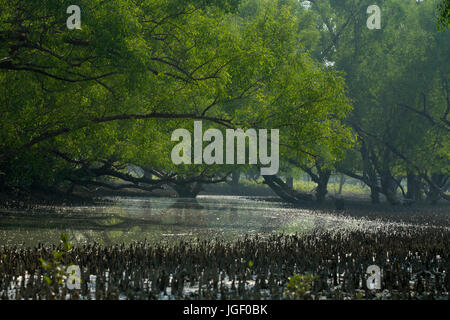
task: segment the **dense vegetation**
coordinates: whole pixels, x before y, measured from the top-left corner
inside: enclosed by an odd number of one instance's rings
[[[264,176],[264,182],[286,201],[296,202],[312,198],[293,188],[288,180],[300,170],[307,173],[316,184],[315,199],[321,201],[325,198],[331,173],[338,172],[360,180],[370,187],[372,202],[379,202],[381,193],[392,204],[400,203],[399,190],[403,197],[416,201],[426,197],[429,201],[448,200],[449,168],[449,76],[450,38],[446,25],[447,1],[382,0],[382,29],[368,30],[366,8],[374,1],[360,0],[339,1],[319,0],[304,2],[289,0],[202,1],[198,0],[80,1],[82,29],[69,30],[66,25],[68,1],[34,1],[0,0],[0,186],[1,190],[60,190],[69,193],[77,186],[117,189],[132,187],[149,191],[169,185],[181,196],[194,197],[206,184],[220,182],[255,169],[249,165],[175,165],[170,161],[171,132],[177,128],[192,129],[194,120],[202,120],[204,128],[280,128],[280,152],[281,170],[277,176]],[[140,167],[138,174],[129,170],[131,164]]]
[[[69,290],[63,285],[59,285],[55,274],[42,268],[38,259],[51,260],[57,247],[39,245],[34,248],[23,248],[11,247],[2,249],[0,260],[0,299],[151,299],[336,299],[447,299],[450,288],[448,246],[449,232],[441,229],[412,230],[408,228],[395,230],[378,230],[374,233],[362,231],[335,234],[326,232],[303,235],[274,235],[267,238],[243,238],[232,243],[218,239],[180,243],[169,245],[140,242],[127,245],[102,246],[94,243],[76,247],[67,252],[61,251],[61,263],[82,265],[81,288],[77,290]],[[369,290],[366,286],[366,268],[373,263],[383,267],[382,290]]]

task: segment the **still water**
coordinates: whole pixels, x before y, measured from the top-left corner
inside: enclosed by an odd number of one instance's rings
[[[41,207],[32,212],[20,211],[0,211],[0,245],[34,246],[40,243],[57,244],[61,233],[66,232],[75,244],[79,244],[96,242],[100,244],[130,243],[134,241],[171,241],[217,237],[229,240],[237,239],[245,235],[267,235],[273,233],[306,233],[319,230],[336,231],[359,229],[378,231],[382,228],[390,227],[390,223],[345,217],[329,213],[291,207],[279,202],[270,202],[233,196],[200,196],[195,199],[159,198],[109,198],[110,202],[89,206],[54,207],[50,208]]]

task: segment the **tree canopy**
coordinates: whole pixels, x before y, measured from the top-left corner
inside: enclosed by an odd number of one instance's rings
[[[158,186],[176,178],[189,180],[191,176],[212,178],[230,170],[226,167],[176,166],[170,162],[170,134],[175,128],[192,127],[193,119],[204,120],[209,125],[222,129],[230,127],[280,128],[284,152],[307,156],[317,151],[317,141],[321,140],[321,148],[337,154],[350,136],[340,122],[351,109],[342,76],[313,60],[302,44],[296,12],[301,9],[295,1],[262,1],[257,9],[248,15],[252,2],[219,4],[213,1],[94,1],[81,2],[81,29],[69,30],[66,26],[68,2],[48,0],[44,4],[31,1],[3,1],[0,21],[1,53],[0,63],[1,99],[1,159],[2,183],[6,185],[27,186],[35,184],[52,185],[68,180],[77,183],[94,183],[93,178],[107,175]],[[159,179],[133,178],[122,172],[127,164],[134,164],[159,172]]]
[[[324,200],[331,172],[340,172],[362,181],[371,188],[373,201],[378,202],[380,192],[393,204],[399,203],[398,189],[407,197],[419,198],[424,191],[430,199],[448,198],[449,156],[449,30],[435,27],[448,21],[448,1],[384,0],[381,4],[381,29],[372,30],[366,27],[368,0],[331,1],[261,0],[148,0],[78,1],[81,12],[81,29],[69,29],[67,25],[69,1],[0,0],[0,186],[21,188],[90,185],[113,188],[134,187],[149,190],[168,185],[185,195],[196,195],[203,184],[225,181],[231,172],[252,170],[249,165],[175,165],[170,158],[172,148],[171,133],[178,128],[193,129],[194,120],[202,120],[204,130],[215,127],[223,132],[228,128],[280,129],[280,176],[264,177],[266,183],[287,200],[297,201],[306,197],[290,189],[280,177],[288,176],[295,167],[307,172],[317,184],[316,199]],[[107,184],[110,177],[126,181],[122,186]],[[141,174],[130,173],[130,166],[141,167]],[[404,178],[408,181],[407,191],[402,184]]]

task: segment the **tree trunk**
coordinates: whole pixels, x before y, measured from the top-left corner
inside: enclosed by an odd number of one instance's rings
[[[317,173],[316,173],[309,167],[305,165],[300,165],[300,168],[307,173],[311,180],[317,184],[315,191],[315,197],[317,202],[323,202],[327,193],[328,193],[327,188],[328,182],[331,175],[331,170],[323,167],[323,159],[317,159],[314,165],[316,169]]]
[[[360,150],[362,156],[363,162],[363,169],[364,173],[363,175],[367,177],[368,183],[369,188],[370,186],[371,194],[371,200],[372,204],[380,204],[380,187],[378,181],[378,177],[375,169],[374,168],[369,156],[369,150],[366,144],[363,139],[362,143],[362,147]]]
[[[431,202],[431,204],[436,204],[441,198],[441,193],[439,189],[437,188],[444,188],[447,180],[447,177],[443,174],[438,173],[434,173],[432,174],[431,175],[431,181],[435,184],[433,185],[429,185],[429,190],[427,194],[427,200]]]
[[[339,169],[342,173],[352,178],[360,180],[363,186],[368,185],[371,191],[371,196],[372,204],[377,204],[380,202],[379,195],[380,189],[378,185],[377,177],[375,174],[370,176],[366,173],[368,172],[363,172],[363,175],[358,175],[358,174],[348,170],[341,168]]]
[[[286,185],[289,187],[287,188],[294,189],[293,178],[294,177],[286,177]]]
[[[374,204],[379,204],[380,202],[380,198],[379,187],[377,186],[369,186],[370,188],[371,193],[370,195],[371,199],[371,203]]]
[[[385,171],[381,172],[380,179],[381,177],[381,188],[384,195],[385,195],[388,202],[393,205],[396,205],[400,203],[397,197],[397,186],[389,170],[385,168]]]
[[[288,185],[281,179],[275,175],[272,176],[263,176],[264,180],[264,183],[268,185],[277,195],[285,201],[292,203],[297,203],[305,201],[312,201],[312,196],[308,194],[301,193],[288,187]]]
[[[324,201],[327,193],[328,193],[327,188],[328,183],[331,175],[331,170],[327,169],[323,169],[318,165],[316,165],[316,166],[318,170],[318,178],[316,182],[317,183],[316,192],[316,201],[320,203]]]
[[[341,195],[342,193],[343,186],[345,183],[345,175],[341,173],[340,175],[339,186],[338,195]]]
[[[421,200],[421,189],[420,180],[418,176],[412,171],[408,170],[407,173],[407,189],[406,198],[412,200],[417,201]]]

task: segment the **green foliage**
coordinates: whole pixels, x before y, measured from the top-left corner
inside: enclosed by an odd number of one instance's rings
[[[344,196],[349,195],[347,196],[362,195],[367,195],[370,191],[365,185],[364,187],[359,184],[355,184],[345,183],[342,188],[342,193]],[[299,180],[294,182],[294,189],[299,190],[306,192],[311,192],[316,186],[315,182],[309,181],[303,181]],[[331,193],[337,193],[337,190],[339,190],[339,183],[333,182],[328,182],[328,191]]]
[[[449,175],[448,95],[450,43],[447,30],[437,31],[435,23],[436,1],[387,0],[382,3],[382,30],[368,30],[365,25],[370,0],[344,1],[315,1],[308,7],[296,0],[268,0],[217,1],[205,0],[81,1],[82,30],[68,30],[65,25],[68,1],[47,0],[43,3],[0,0],[0,152],[0,185],[23,187],[57,186],[72,180],[91,181],[98,176],[93,170],[108,162],[122,173],[128,164],[157,169],[181,180],[201,176],[211,179],[237,170],[248,171],[250,166],[173,165],[169,156],[175,143],[169,138],[175,128],[192,129],[194,119],[203,119],[204,130],[214,127],[224,131],[226,127],[280,129],[280,156],[282,173],[289,173],[294,163],[326,172],[338,168],[367,175],[370,168],[380,176],[399,178],[412,171],[424,178],[434,174]],[[448,11],[447,2],[441,2],[441,18]]]
[[[167,0],[125,1],[81,1],[82,30],[68,30],[65,25],[67,1],[48,0],[38,4],[34,1],[3,1],[0,17],[0,104],[0,170],[5,173],[2,184],[25,187],[36,185],[53,186],[73,177],[88,180],[96,177],[87,170],[109,160],[118,167],[131,163],[187,177],[205,172],[210,176],[233,171],[233,166],[176,166],[171,163],[170,153],[174,143],[169,140],[175,128],[192,128],[193,116],[224,119],[234,127],[280,128],[282,161],[294,154],[300,159],[319,152],[331,162],[343,155],[342,151],[353,138],[342,122],[351,109],[342,74],[327,68],[311,57],[308,51],[317,43],[320,33],[315,27],[315,13],[306,10],[296,1],[177,1]],[[223,127],[220,123],[204,120],[204,127]]]
[[[48,285],[52,285],[53,282],[58,285],[62,285],[64,280],[67,278],[67,266],[63,265],[67,254],[72,250],[72,246],[70,242],[67,234],[62,233],[60,239],[61,250],[53,250],[52,253],[53,254],[52,259],[48,261],[42,258],[39,258],[42,268],[47,271],[47,275],[44,275],[44,279]]]
[[[366,153],[365,157],[357,155],[353,152],[347,152],[346,158],[338,164],[347,171],[362,172],[366,176],[372,166],[374,172],[388,180],[392,177],[399,179],[411,170],[424,177],[428,176],[432,173],[449,174],[449,154],[446,145],[450,138],[445,115],[448,107],[449,53],[450,43],[447,31],[439,32],[435,26],[435,1],[402,1],[394,0],[384,1],[382,5],[382,30],[370,30],[365,27],[366,15],[365,10],[372,2],[364,0],[345,2],[321,1],[312,7],[329,27],[322,30],[321,49],[326,60],[335,62],[334,69],[345,71],[350,97],[354,102],[354,110],[349,118],[352,126],[359,136],[359,142],[352,147]],[[330,25],[333,21],[335,28]]]
[[[289,277],[289,281],[287,287],[289,288],[286,292],[287,295],[293,295],[295,299],[296,298],[300,298],[300,299],[304,298],[308,291],[312,290],[313,282],[319,277],[309,274],[298,274],[294,273],[293,277]]]
[[[438,6],[439,15],[438,20],[438,27],[442,30],[449,28],[450,24],[450,1],[448,0],[442,0]]]

